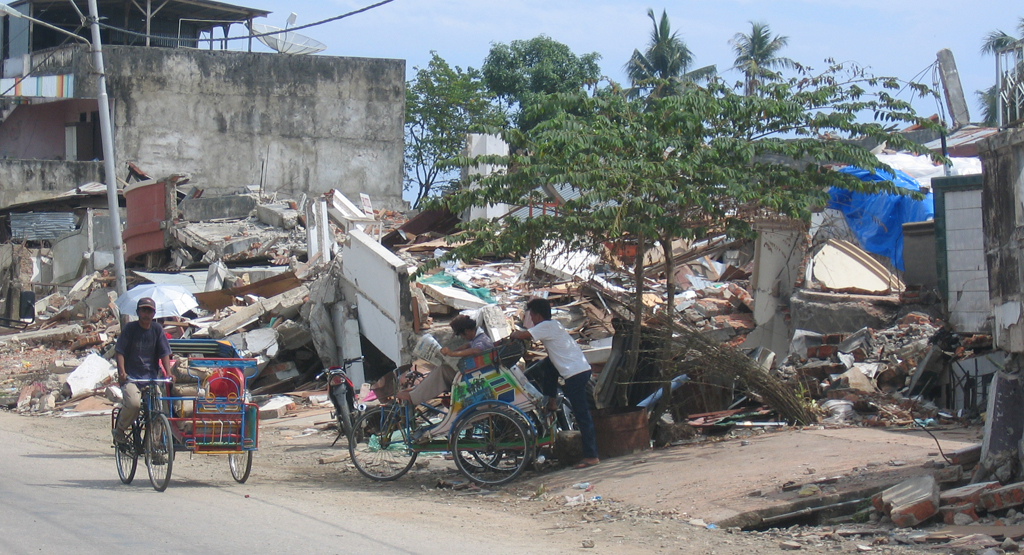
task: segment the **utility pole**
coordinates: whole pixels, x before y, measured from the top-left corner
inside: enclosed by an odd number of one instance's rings
[[[107,190],[107,197],[111,223],[117,293],[122,296],[126,291],[125,261],[119,209],[117,181],[115,171],[114,151],[109,103],[106,87],[105,72],[102,50],[98,12],[96,0],[88,0],[92,39],[93,60],[98,76],[98,103]]]

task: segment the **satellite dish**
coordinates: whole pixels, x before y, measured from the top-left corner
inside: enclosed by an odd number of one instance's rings
[[[273,26],[251,23],[250,28],[252,34],[261,35],[268,33],[277,33],[269,35],[255,37],[270,48],[280,53],[297,55],[318,53],[326,49],[326,45],[312,38],[293,32]],[[293,12],[287,20],[287,25],[292,26],[297,16]]]

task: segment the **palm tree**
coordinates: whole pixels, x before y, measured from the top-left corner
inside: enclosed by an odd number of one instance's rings
[[[996,126],[998,122],[998,105],[997,101],[998,85],[994,84],[987,89],[976,91],[977,98],[981,106],[984,119],[983,123],[988,126]],[[997,54],[1002,50],[1015,45],[1023,40],[1012,36],[1001,30],[995,30],[988,33],[984,38],[981,50],[982,54]],[[1019,18],[1017,28],[1018,32],[1024,38],[1024,18]]]
[[[998,125],[997,110],[998,112],[997,99],[998,92],[997,85],[994,84],[986,89],[976,91],[975,93],[982,110],[982,125],[990,127],[994,127]]]
[[[630,93],[635,95],[650,88],[652,96],[665,96],[677,92],[682,83],[706,80],[715,75],[716,69],[714,65],[707,66],[689,71],[693,61],[693,55],[677,32],[672,32],[667,14],[664,9],[659,22],[652,8],[646,13],[652,21],[653,27],[649,44],[643,53],[636,49],[624,68],[633,85]],[[668,87],[651,85],[654,80],[662,80],[670,82]]]
[[[751,34],[737,33],[730,42],[736,55],[733,68],[741,70],[744,74],[745,88],[745,94],[750,95],[755,91],[759,80],[776,78],[777,74],[774,70],[794,67],[795,63],[791,59],[778,56],[779,51],[788,44],[788,37],[780,35],[772,37],[769,25],[765,23],[751,21]]]

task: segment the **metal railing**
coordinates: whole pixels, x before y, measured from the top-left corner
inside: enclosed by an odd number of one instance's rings
[[[998,119],[997,123],[999,127],[1014,127],[1024,123],[1024,43],[1019,42],[996,53],[997,97],[997,111]]]

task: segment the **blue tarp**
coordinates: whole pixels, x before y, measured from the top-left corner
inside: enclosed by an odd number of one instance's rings
[[[865,251],[890,258],[892,265],[900,271],[904,271],[902,224],[929,220],[934,217],[933,195],[929,192],[923,201],[916,201],[907,196],[887,194],[866,194],[833,187],[830,191],[830,201],[828,207],[841,211],[844,215],[847,223]],[[897,170],[895,176],[881,170],[870,171],[855,167],[849,166],[838,170],[866,181],[892,181],[896,186],[918,192],[921,188],[915,179],[901,171]]]

